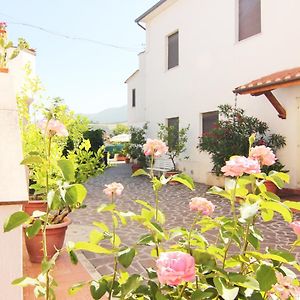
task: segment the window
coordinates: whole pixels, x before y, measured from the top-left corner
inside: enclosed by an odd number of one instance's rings
[[[132,107],[135,107],[136,105],[136,89],[132,89]]]
[[[213,129],[215,125],[218,121],[218,111],[214,111],[210,112],[204,113],[202,115],[202,135],[204,135],[208,133]]]
[[[238,31],[239,29],[238,35],[239,41],[240,41],[257,34],[261,32],[261,0],[239,0],[239,26]]]
[[[171,151],[174,148],[178,141],[179,137],[179,117],[174,117],[176,118],[171,118],[167,119],[168,133],[169,133],[168,140],[168,146]]]
[[[178,66],[179,62],[179,47],[178,32],[177,32],[169,36],[168,37],[168,69],[170,69],[176,66]]]

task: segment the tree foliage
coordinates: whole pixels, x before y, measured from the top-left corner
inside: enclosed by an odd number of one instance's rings
[[[246,115],[244,110],[240,108],[235,108],[229,105],[220,105],[219,108],[220,120],[216,123],[214,128],[210,132],[205,134],[199,138],[198,150],[207,152],[211,155],[211,159],[213,163],[213,167],[212,171],[219,175],[221,174],[221,168],[230,157],[234,155],[238,155],[247,156],[249,151],[248,144],[248,138],[252,133],[256,133],[256,140],[253,145],[265,145],[273,149],[274,152],[286,145],[285,139],[282,135],[270,133],[269,127],[267,123],[260,120],[258,118]]]

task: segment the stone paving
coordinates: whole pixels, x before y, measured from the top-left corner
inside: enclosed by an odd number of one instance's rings
[[[108,203],[108,200],[102,191],[105,185],[115,181],[123,184],[125,188],[123,194],[116,202],[119,210],[124,211],[131,211],[139,213],[141,206],[135,203],[134,200],[141,199],[154,204],[154,197],[151,184],[145,176],[135,177],[131,177],[131,165],[122,164],[106,169],[104,174],[90,180],[86,186],[88,190],[88,195],[85,203],[87,207],[72,213],[73,224],[69,228],[68,239],[75,240],[88,241],[88,232],[95,228],[91,224],[98,220],[105,223],[109,226],[112,225],[111,218],[109,213],[98,214],[96,210],[102,203]],[[190,212],[188,205],[190,198],[198,196],[206,197],[216,205],[214,216],[227,215],[231,212],[228,201],[217,197],[205,194],[208,188],[207,185],[196,183],[195,191],[191,191],[187,188],[181,185],[170,186],[170,185],[164,186],[160,194],[160,209],[166,214],[166,227],[169,228],[181,226],[189,227],[194,217],[194,213]],[[293,232],[285,223],[279,215],[271,222],[258,225],[263,232],[265,237],[262,247],[282,248],[289,249],[291,243],[295,240],[295,236]],[[134,245],[142,234],[146,233],[145,229],[135,223],[131,222],[124,228],[120,228],[117,232],[123,243],[129,246]],[[100,274],[107,274],[112,273],[113,269],[112,264],[112,259],[107,256],[84,252],[84,255]],[[138,248],[138,255],[128,270],[140,273],[144,272],[144,266],[153,266],[154,262],[149,253],[149,249],[145,247]],[[210,242],[216,240],[212,233],[206,236]]]

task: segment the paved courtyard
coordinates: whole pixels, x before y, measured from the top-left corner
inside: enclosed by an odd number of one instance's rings
[[[130,165],[120,164],[106,170],[104,174],[90,180],[86,186],[88,190],[88,196],[86,201],[87,208],[78,210],[72,214],[73,223],[70,228],[67,239],[86,241],[88,240],[88,234],[93,228],[92,223],[95,221],[100,221],[105,223],[110,226],[112,225],[110,213],[105,213],[99,214],[96,210],[101,204],[110,202],[102,192],[105,185],[115,181],[123,184],[125,188],[123,194],[116,202],[119,210],[124,211],[140,212],[141,206],[135,203],[134,200],[141,199],[154,204],[154,197],[151,184],[145,176],[135,177],[131,177],[131,172]],[[160,195],[160,209],[166,214],[166,227],[169,228],[181,226],[189,227],[195,214],[190,212],[188,206],[189,200],[193,197],[200,196],[208,198],[216,205],[214,216],[229,215],[230,209],[228,201],[214,196],[206,195],[208,187],[203,184],[196,183],[195,191],[191,191],[187,188],[181,185],[171,186],[170,185],[164,186]],[[259,226],[265,235],[265,240],[261,247],[269,246],[273,248],[282,248],[289,249],[291,243],[295,240],[295,236],[293,232],[282,220],[278,215],[275,220],[266,224]],[[142,234],[146,233],[145,229],[134,222],[130,222],[127,226],[116,231],[121,238],[122,242],[129,246],[134,245]],[[107,256],[84,252],[84,255],[100,274],[104,274],[113,273],[112,260]],[[154,261],[148,253],[151,252],[145,247],[138,247],[138,254],[129,270],[139,273],[144,272],[144,266],[153,266]],[[215,237],[211,234],[205,237],[210,241],[214,241]],[[299,215],[295,215],[295,218],[300,217]]]

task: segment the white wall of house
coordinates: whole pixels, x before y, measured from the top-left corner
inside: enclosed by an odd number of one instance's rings
[[[0,150],[0,176],[1,180],[0,189],[0,243],[1,247],[0,264],[0,281],[1,299],[23,299],[23,292],[21,287],[12,286],[11,282],[15,279],[23,276],[22,251],[22,228],[20,227],[8,233],[3,233],[3,225],[7,217],[13,213],[22,209],[21,202],[28,200],[28,188],[25,167],[20,165],[23,158],[21,137],[19,128],[17,107],[16,100],[16,93],[23,83],[25,64],[33,60],[32,54],[22,51],[21,55],[9,64],[9,73],[0,73],[0,139],[1,143]]]
[[[262,20],[261,33],[239,42],[237,38],[238,14],[238,1],[234,0],[223,1],[215,0],[169,0],[169,7],[162,5],[159,10],[159,14],[155,12],[144,18],[146,29],[146,40],[145,61],[140,67],[140,71],[128,85],[128,89],[141,88],[138,84],[145,85],[145,94],[144,101],[146,109],[145,120],[150,122],[149,131],[149,137],[156,137],[157,129],[157,123],[172,117],[180,117],[180,127],[190,124],[188,151],[189,160],[180,163],[182,169],[193,176],[195,180],[202,182],[208,182],[208,173],[211,169],[210,157],[205,153],[201,153],[196,149],[198,138],[202,131],[201,124],[201,114],[207,112],[216,110],[218,105],[227,103],[234,104],[234,97],[232,90],[236,87],[265,75],[282,70],[300,66],[300,36],[297,13],[300,9],[300,0],[265,0],[261,1]],[[238,106],[246,109],[247,114],[255,116],[268,123],[273,132],[283,134],[287,139],[287,146],[277,154],[284,165],[289,169],[292,180],[290,187],[300,187],[300,179],[299,175],[300,157],[299,124],[299,107],[300,87],[277,89],[274,93],[287,111],[287,120],[279,119],[275,110],[264,96],[254,97],[248,96],[238,96]],[[167,37],[178,30],[179,34],[179,66],[167,71]],[[129,123],[133,124],[137,121],[129,106]]]
[[[133,122],[128,125],[133,125],[141,127],[144,125],[146,118],[146,114],[145,83],[146,85],[145,76],[146,67],[145,64],[145,53],[143,52],[139,54],[139,70],[132,74],[126,81],[128,88],[128,120],[133,120]],[[133,107],[132,102],[132,92],[135,88],[135,93],[136,97],[135,102],[135,107]]]

